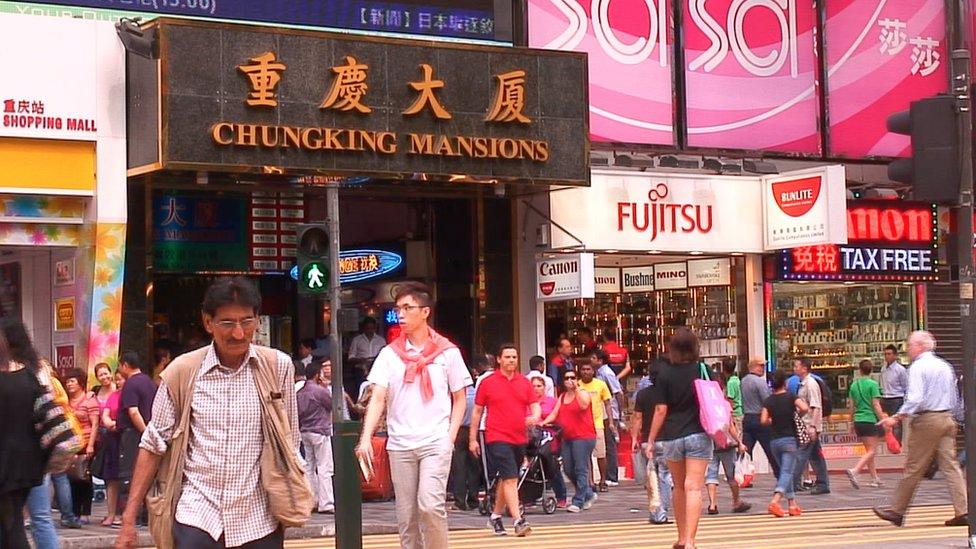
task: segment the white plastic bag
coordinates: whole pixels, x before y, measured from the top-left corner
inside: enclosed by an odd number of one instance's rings
[[[735,478],[740,487],[744,488],[749,486],[752,484],[755,474],[755,467],[751,458],[748,453],[744,452],[738,456],[735,465]]]

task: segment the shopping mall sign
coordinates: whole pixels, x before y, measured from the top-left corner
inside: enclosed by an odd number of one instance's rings
[[[329,34],[162,19],[150,24],[159,32],[161,61],[158,76],[153,62],[129,56],[129,70],[140,74],[130,87],[129,107],[136,135],[130,148],[130,173],[163,168],[217,171],[251,170],[266,173],[365,174],[383,178],[401,178],[420,173],[454,182],[526,181],[579,185],[588,183],[586,92],[586,63],[584,54],[467,45],[462,46]],[[220,55],[199,55],[219,44]]]
[[[781,278],[795,280],[899,281],[920,281],[937,279],[937,212],[935,206],[927,203],[912,202],[856,200],[848,202],[846,211],[847,219],[848,245],[823,245],[799,247],[780,252],[779,269]]]
[[[838,209],[843,212],[844,170],[842,166],[827,166],[774,176],[733,176],[615,171],[595,171],[589,188],[564,189],[550,194],[552,225],[551,243],[554,249],[573,248],[583,243],[587,249],[596,250],[725,253],[739,252],[756,253],[779,249],[788,238],[802,236],[803,240],[819,243],[844,243],[846,238],[843,214],[833,213]],[[580,205],[585,205],[586,215],[580,215]]]

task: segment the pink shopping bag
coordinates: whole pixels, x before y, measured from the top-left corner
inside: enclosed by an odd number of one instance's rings
[[[694,380],[694,387],[699,405],[699,417],[702,427],[715,443],[717,448],[726,448],[729,443],[728,429],[731,422],[731,407],[724,394],[719,383],[710,379],[704,364],[699,364],[702,378]]]

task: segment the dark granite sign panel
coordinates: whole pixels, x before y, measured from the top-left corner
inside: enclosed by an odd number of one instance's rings
[[[355,37],[321,33],[165,20],[159,22],[160,56],[161,167],[217,171],[261,169],[275,173],[362,175],[397,178],[419,173],[454,180],[587,184],[589,179],[586,56],[571,53]],[[156,132],[156,128],[132,127],[134,133]]]

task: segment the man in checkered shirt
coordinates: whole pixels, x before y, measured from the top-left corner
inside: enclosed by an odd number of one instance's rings
[[[193,389],[188,446],[185,459],[183,489],[176,509],[173,536],[176,548],[204,549],[246,546],[251,549],[282,548],[285,532],[270,512],[266,493],[260,483],[260,457],[263,444],[261,409],[255,378],[259,357],[251,342],[257,325],[261,296],[251,282],[241,277],[217,279],[207,290],[202,307],[204,327],[214,338],[198,371]],[[164,381],[153,404],[153,416],[142,438],[129,499],[116,547],[135,547],[135,515],[168,448],[179,419]],[[290,418],[291,438],[298,453],[299,437],[292,362],[289,356],[278,351],[277,369],[285,405]]]

